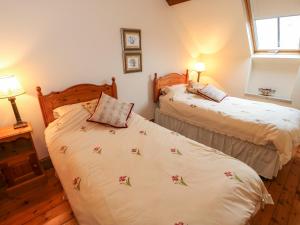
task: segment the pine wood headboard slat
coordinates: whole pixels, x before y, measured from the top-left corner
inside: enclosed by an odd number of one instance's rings
[[[158,78],[158,76],[156,72],[155,75],[153,82],[153,100],[156,104],[157,101],[158,103],[159,97],[161,94],[161,90],[163,87],[170,86],[178,84],[187,84],[189,79],[188,69],[185,74],[171,73],[164,76]]]
[[[103,92],[113,97],[117,98],[117,88],[114,76],[111,85],[107,84],[102,85],[86,84],[81,84],[70,87],[60,92],[52,92],[44,96],[40,87],[36,88],[39,101],[44,121],[46,128],[50,122],[54,121],[53,110],[58,107],[65,105],[73,104],[88,101],[94,99],[99,98],[100,94]]]

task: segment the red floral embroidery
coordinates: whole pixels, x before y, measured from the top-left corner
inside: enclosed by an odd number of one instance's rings
[[[172,148],[170,149],[171,153],[179,155],[183,155],[182,154],[179,150],[175,148]]]
[[[178,222],[173,225],[186,225],[182,222]]]
[[[61,154],[62,153],[65,153],[67,151],[68,147],[66,146],[62,146],[60,149]]]
[[[94,147],[93,151],[94,149],[94,153],[95,152],[99,154],[101,154],[102,150],[103,149],[99,146],[95,146],[97,147]]]
[[[129,186],[131,186],[130,179],[130,177],[126,176],[120,176],[119,179],[119,183],[122,184]]]
[[[230,179],[234,179],[242,183],[244,182],[236,175],[237,174],[230,171],[226,171],[225,173],[224,171],[225,176],[229,178]]]
[[[179,178],[179,176],[177,174],[176,176],[172,176],[173,183],[174,182],[178,182]]]
[[[81,179],[80,177],[77,177],[73,179],[73,185],[74,189],[80,191],[80,187]]]
[[[114,135],[116,134],[116,131],[114,130],[109,130],[109,134],[110,133]]]
[[[140,150],[138,148],[134,148],[130,150],[132,151],[131,152],[134,154],[141,155]]]
[[[233,172],[227,171],[223,173],[228,177],[232,177],[233,176],[232,173]]]
[[[172,180],[174,184],[178,184],[182,185],[187,186],[187,185],[184,180],[183,177],[182,177],[178,175],[174,175],[176,176],[172,176]]]
[[[84,126],[83,126],[79,129],[83,132],[86,132],[87,130],[88,129]]]
[[[147,135],[146,131],[145,130],[141,130],[139,133],[143,135]]]
[[[127,180],[126,179],[127,176],[122,176],[120,177],[119,178],[119,182],[121,183]]]

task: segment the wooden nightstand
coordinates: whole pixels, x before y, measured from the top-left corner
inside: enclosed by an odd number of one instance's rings
[[[44,177],[44,173],[39,163],[36,152],[31,133],[32,133],[32,128],[30,124],[28,126],[23,128],[15,129],[11,126],[11,127],[0,128],[0,168],[1,172],[0,177],[0,185],[2,182],[2,189],[5,185],[8,190],[14,188],[32,181],[38,178]]]

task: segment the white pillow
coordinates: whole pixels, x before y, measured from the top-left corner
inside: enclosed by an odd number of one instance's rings
[[[169,94],[170,93],[185,93],[187,85],[185,84],[179,84],[177,85],[167,86],[162,88],[161,91],[162,94],[165,95]]]
[[[54,109],[53,112],[54,118],[57,119],[61,117],[67,113],[74,110],[81,108],[82,108],[81,103],[77,103],[75,104],[65,105]]]
[[[93,113],[96,107],[98,100],[99,99],[93,99],[93,100],[85,102],[72,104],[62,106],[54,109],[53,112],[54,118],[57,119],[61,117],[67,113],[75,110],[84,108],[85,109],[91,114]]]
[[[198,91],[198,93],[204,97],[208,98],[209,99],[217,102],[221,102],[222,100],[228,96],[226,93],[221,90],[210,84],[206,86],[205,87]]]
[[[128,120],[133,108],[134,104],[132,103],[128,103],[122,102],[114,98],[109,96],[104,93],[102,93],[97,106],[94,113],[93,113],[87,121],[99,123],[109,125],[118,128],[127,128],[127,120]]]

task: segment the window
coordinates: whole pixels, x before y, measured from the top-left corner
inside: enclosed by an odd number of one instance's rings
[[[279,23],[280,33],[279,31],[280,37],[279,39],[280,43],[280,48],[285,49],[300,49],[300,15],[298,16],[283,17],[279,18]]]
[[[278,30],[278,20],[275,18],[271,19],[267,19],[257,20],[255,21],[257,48],[260,49],[276,49],[279,47]]]
[[[300,16],[290,16],[288,17],[282,17],[267,19],[263,19],[255,20],[255,32],[257,45],[257,49],[260,50],[300,50]]]
[[[281,7],[277,5],[276,13],[270,12],[269,8],[266,7],[261,3],[268,0],[262,0],[258,1],[252,0],[245,0],[247,8],[249,21],[252,33],[253,44],[255,52],[300,52],[300,15],[298,10],[298,14],[291,15],[291,6],[289,10],[281,10],[281,8],[284,9],[284,0]]]

